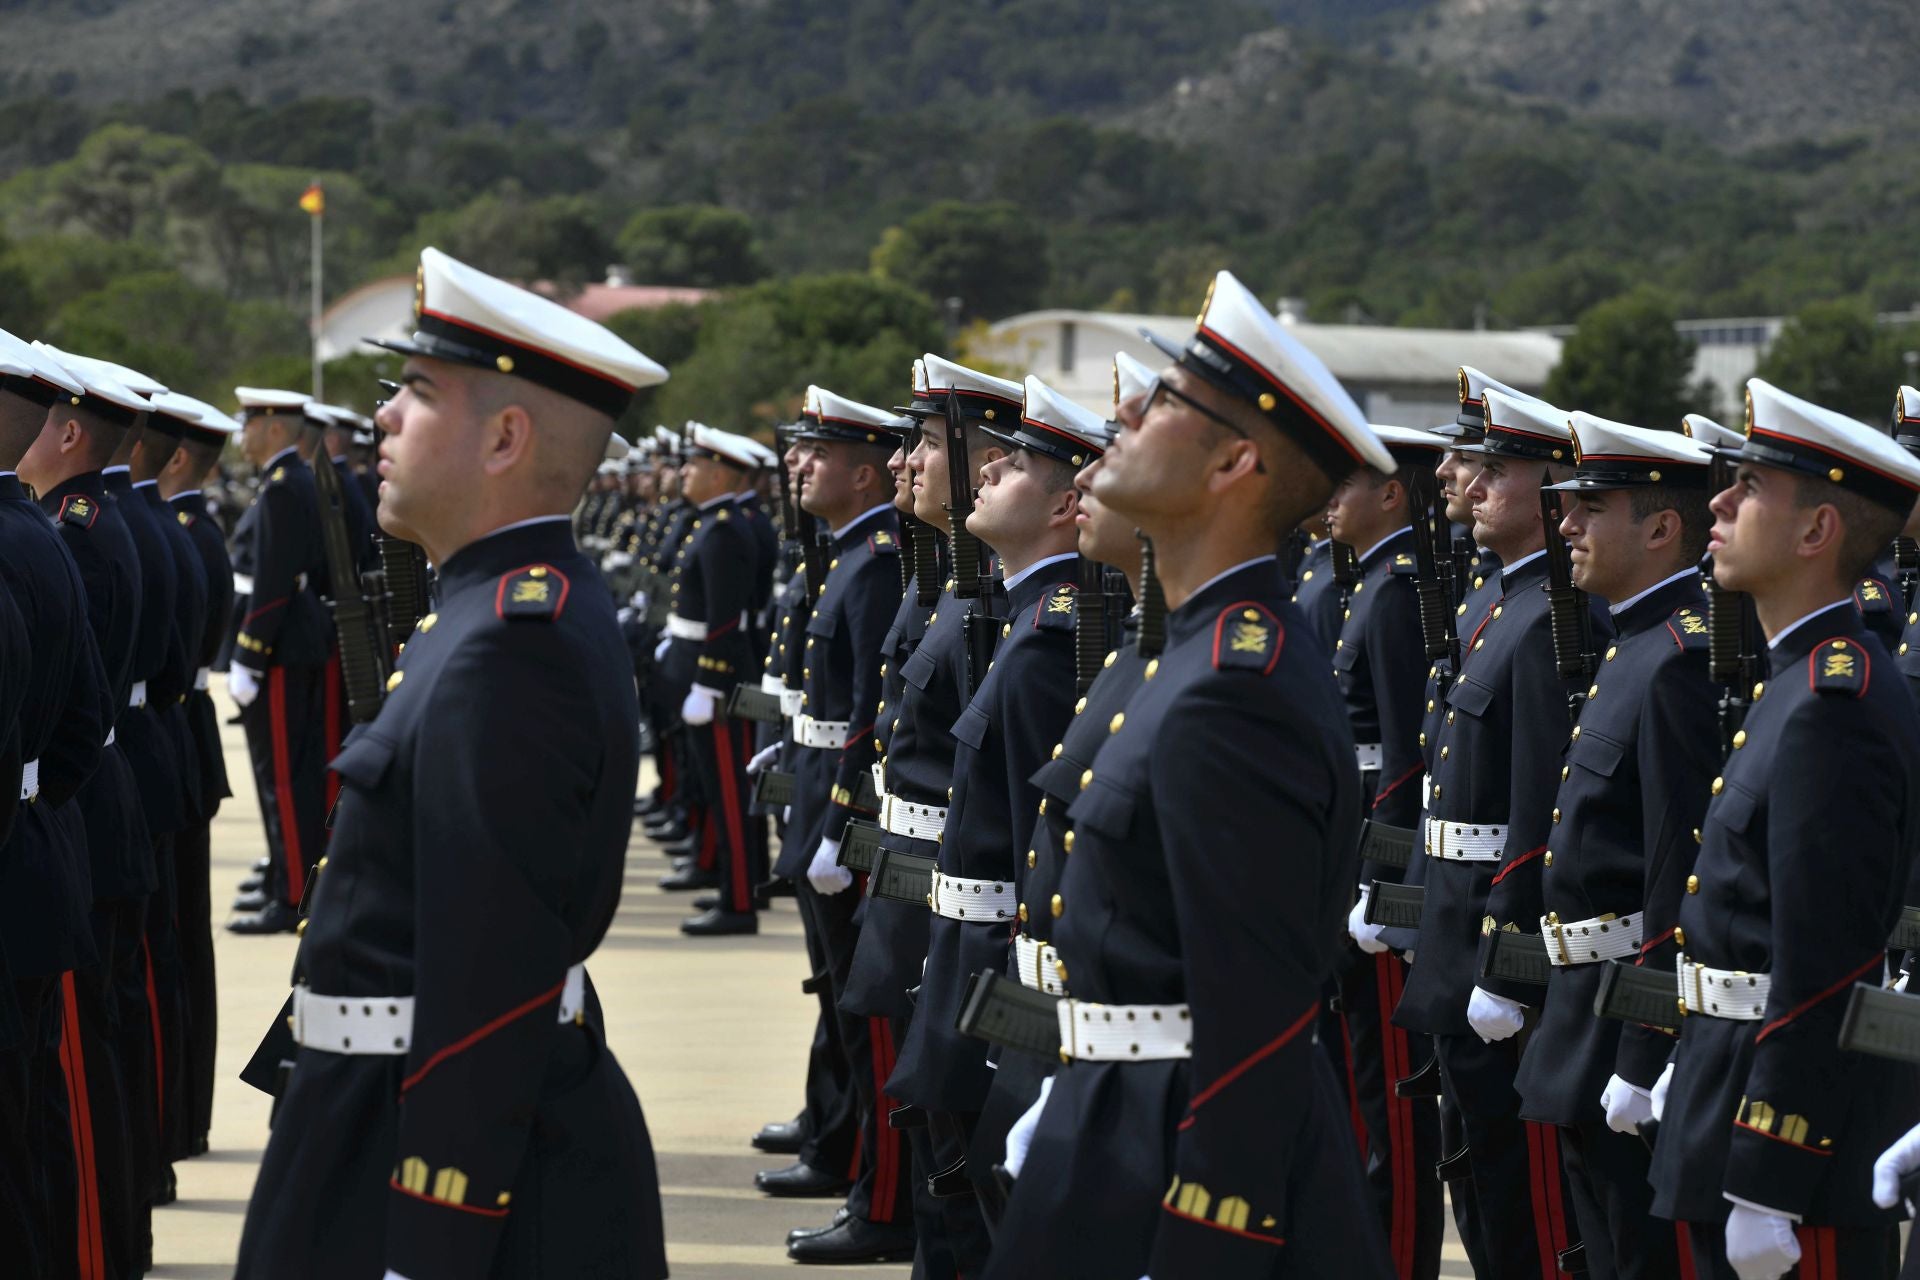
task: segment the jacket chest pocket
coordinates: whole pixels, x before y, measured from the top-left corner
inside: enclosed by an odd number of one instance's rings
[[[394,743],[368,729],[361,732],[352,738],[329,766],[345,782],[365,791],[375,790],[391,770],[398,749]]]
[[[1618,770],[1625,755],[1625,748],[1623,744],[1601,733],[1584,728],[1580,735],[1570,742],[1566,756],[1568,763],[1606,778],[1612,778]]]
[[[927,688],[936,669],[936,664],[931,656],[922,648],[918,648],[901,664],[900,673],[902,679],[915,688],[924,692]]]
[[[1362,647],[1357,643],[1343,642],[1336,647],[1332,656],[1332,664],[1335,671],[1341,673],[1351,672],[1359,664],[1362,654]]]
[[[951,732],[958,742],[977,752],[981,749],[991,728],[991,718],[970,703],[963,711],[952,727]]]

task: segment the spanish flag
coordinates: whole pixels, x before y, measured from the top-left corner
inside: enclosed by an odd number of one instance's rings
[[[299,205],[302,210],[313,216],[323,215],[325,203],[322,185],[316,182],[305,189],[299,200]]]

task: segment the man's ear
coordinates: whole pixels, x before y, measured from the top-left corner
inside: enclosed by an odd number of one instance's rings
[[[1069,484],[1053,496],[1054,500],[1049,514],[1048,527],[1053,528],[1072,526],[1080,509],[1080,494],[1077,488]]]
[[[483,465],[489,474],[498,475],[524,462],[533,450],[533,423],[525,408],[515,403],[509,403],[490,416],[483,426]]]
[[[1804,531],[1794,551],[1802,558],[1815,558],[1835,547],[1845,538],[1845,523],[1836,507],[1830,503],[1823,503],[1813,509],[1809,514]]]

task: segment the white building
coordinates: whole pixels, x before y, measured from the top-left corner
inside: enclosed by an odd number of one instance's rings
[[[1560,354],[1561,338],[1550,333],[1522,331],[1467,331],[1308,323],[1291,308],[1282,308],[1281,317],[1298,339],[1328,365],[1373,422],[1419,428],[1453,420],[1458,408],[1457,369],[1470,364],[1519,389],[1539,395]],[[973,344],[968,354],[1018,376],[1029,372],[1096,412],[1106,415],[1112,410],[1114,351],[1124,351],[1157,368],[1166,361],[1140,334],[1142,327],[1173,343],[1182,344],[1193,331],[1192,317],[1045,309],[1018,315],[992,325],[985,340]]]

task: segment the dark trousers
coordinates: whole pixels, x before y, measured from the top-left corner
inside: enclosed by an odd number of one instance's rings
[[[304,892],[307,871],[320,857],[325,837],[326,746],[325,735],[326,666],[274,667],[262,674],[259,695],[241,712],[268,844],[267,894],[288,906],[298,906]]]
[[[1432,1099],[1405,1099],[1394,1096],[1393,1082],[1414,1075],[1432,1051],[1426,1037],[1413,1035],[1389,1022],[1405,984],[1407,963],[1392,951],[1370,956],[1354,947],[1352,960],[1338,976],[1347,1086],[1363,1130],[1362,1162],[1387,1240],[1396,1275],[1402,1280],[1430,1280],[1438,1274],[1443,1230],[1441,1186],[1432,1172],[1440,1157],[1439,1115]]]
[[[978,1113],[927,1113],[928,1125],[914,1131],[914,1217],[920,1243],[927,1244],[930,1231],[938,1245],[935,1255],[949,1259],[958,1278],[981,1275],[993,1246],[980,1203],[970,1184],[962,1193],[936,1199],[927,1192],[926,1180],[936,1174],[949,1173],[965,1161]]]
[[[842,1021],[835,1008],[831,975],[839,939],[835,934],[835,920],[825,907],[832,899],[822,899],[804,879],[796,883],[796,895],[811,972],[810,984],[820,1005],[807,1078],[806,1136],[798,1153],[799,1160],[818,1171],[850,1179],[858,1177],[860,1161],[860,1110],[847,1051],[841,1035]]]
[[[176,917],[185,1006],[185,1037],[181,1054],[186,1130],[194,1151],[201,1149],[210,1130],[217,1036],[217,993],[211,917],[210,860],[210,825],[204,822],[190,827],[174,837],[174,864],[177,893]]]
[[[185,976],[181,961],[178,922],[178,879],[175,853],[176,837],[169,836],[155,842],[159,885],[147,902],[142,955],[145,990],[153,1038],[159,1160],[162,1166],[190,1155],[185,1062],[188,1022]]]
[[[720,880],[719,893],[722,909],[732,912],[754,912],[754,889],[768,877],[765,822],[748,814],[749,785],[745,767],[751,755],[752,723],[735,717],[719,715],[708,725],[686,727],[685,733],[700,772],[707,804],[705,819],[710,828]]]
[[[1683,1275],[1680,1236],[1671,1223],[1651,1217],[1652,1189],[1649,1179],[1651,1148],[1641,1136],[1613,1132],[1603,1121],[1561,1128],[1563,1166],[1590,1277],[1599,1280],[1618,1276],[1621,1280],[1678,1280]]]
[[[874,1222],[906,1222],[911,1214],[912,1175],[904,1135],[890,1126],[887,1117],[897,1103],[883,1092],[894,1065],[896,1047],[890,1020],[844,1013],[839,1005],[859,937],[853,916],[861,898],[857,886],[823,897],[804,878],[796,884],[797,900],[810,933],[819,936],[827,989],[821,992],[824,1016],[832,1019],[831,1037],[845,1070],[851,1099],[848,1116],[857,1138],[855,1185],[846,1202],[853,1214]],[[815,1168],[832,1169],[809,1159]]]
[[[47,1095],[44,1074],[51,1065],[56,1075],[59,1022],[59,978],[32,978],[13,982],[13,998],[20,1013],[24,1039],[17,1047],[0,1054],[0,1258],[19,1260],[8,1264],[29,1277],[56,1274],[55,1258],[72,1252],[72,1243],[55,1240],[52,1229],[54,1203],[72,1198],[73,1155],[65,1140],[65,1105],[58,1092]],[[65,1182],[64,1194],[56,1196],[53,1189]]]
[[[1898,1228],[1894,1226],[1867,1228],[1801,1227],[1795,1229],[1802,1254],[1799,1266],[1787,1274],[1787,1280],[1893,1280],[1898,1271]],[[1693,1274],[1700,1280],[1737,1280],[1736,1273],[1726,1259],[1724,1223],[1688,1222],[1683,1225],[1691,1251]]]
[[[1514,1080],[1521,1048],[1516,1038],[1489,1044],[1470,1034],[1434,1036],[1445,1094],[1456,1105],[1471,1164],[1472,1224],[1479,1236],[1476,1269],[1479,1280],[1558,1280],[1557,1255],[1577,1242],[1561,1170],[1558,1127],[1520,1120]]]

